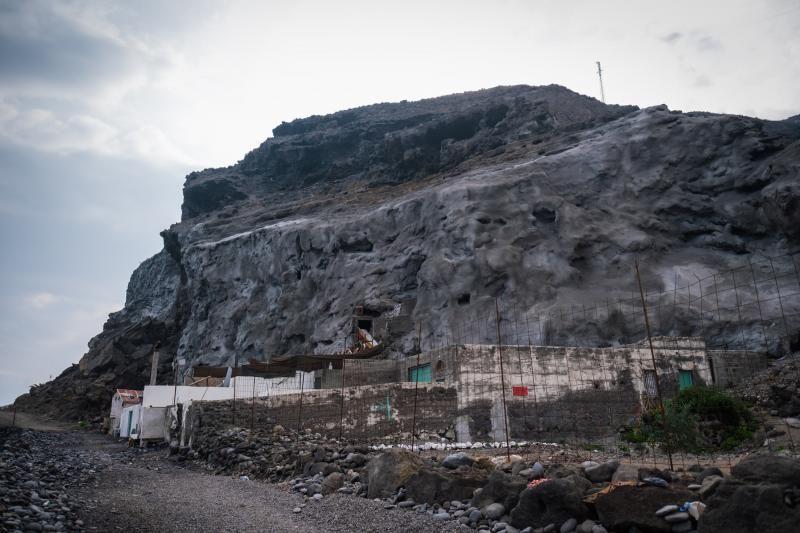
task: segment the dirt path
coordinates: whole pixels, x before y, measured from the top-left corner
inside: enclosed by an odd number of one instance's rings
[[[11,409],[4,409],[0,411],[0,426],[13,426],[41,431],[68,431],[75,428],[74,424],[70,424],[58,421],[50,420],[26,413],[22,412],[16,412],[16,415]]]
[[[166,458],[166,451],[160,450],[143,453],[131,450],[107,437],[94,434],[82,434],[76,452],[100,452],[100,460],[112,463],[99,473],[91,484],[77,490],[75,495],[80,503],[80,515],[88,531],[165,532],[291,532],[296,533],[329,532],[409,532],[458,531],[457,524],[437,522],[432,517],[398,509],[384,510],[384,503],[346,495],[334,494],[317,501],[289,491],[285,486],[212,475],[174,464]],[[300,506],[300,512],[293,511]]]

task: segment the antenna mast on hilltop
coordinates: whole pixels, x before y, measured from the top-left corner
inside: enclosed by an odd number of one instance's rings
[[[598,62],[596,62],[597,66],[597,71],[599,79],[601,95],[601,100],[604,104],[605,102],[604,88],[603,86],[602,71],[601,64],[598,60]]]

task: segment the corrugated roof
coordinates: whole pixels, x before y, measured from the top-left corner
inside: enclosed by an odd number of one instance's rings
[[[379,345],[373,348],[355,353],[336,354],[291,355],[280,357],[274,357],[268,361],[258,361],[251,358],[247,364],[232,370],[232,376],[251,376],[269,378],[294,376],[296,371],[303,371],[307,372],[331,367],[335,369],[341,369],[343,359],[368,359],[382,352],[385,345]],[[193,378],[212,377],[225,377],[228,367],[217,367],[195,366],[193,370]]]
[[[126,389],[116,389],[116,394],[119,395],[123,402],[123,406],[126,406],[141,403],[143,398],[143,391],[138,390]]]

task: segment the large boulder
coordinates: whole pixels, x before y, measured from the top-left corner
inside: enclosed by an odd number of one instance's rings
[[[693,493],[686,490],[676,490],[647,486],[638,487],[633,485],[622,485],[605,494],[601,495],[596,499],[595,506],[600,521],[608,530],[627,531],[634,528],[646,533],[672,533],[671,524],[654,514],[657,510],[667,505],[680,504],[694,499]]]
[[[460,452],[448,455],[443,461],[441,465],[447,468],[454,469],[460,466],[470,466],[475,462],[470,456],[465,453]]]
[[[325,477],[321,485],[321,493],[324,495],[332,494],[344,485],[344,474],[337,472],[333,472]]]
[[[632,481],[638,481],[639,477],[638,467],[630,464],[621,464],[614,473],[611,482]]]
[[[619,461],[615,460],[610,460],[610,461],[600,464],[588,466],[584,468],[584,472],[587,478],[594,483],[609,482],[620,465]]]
[[[426,467],[419,469],[409,477],[404,484],[407,496],[417,502],[431,504],[457,500],[464,500],[472,497],[475,490],[484,486],[487,480],[487,473],[483,469],[461,466],[454,470],[434,467]]]
[[[745,459],[732,468],[731,476],[723,481],[707,502],[708,507],[699,520],[698,529],[701,533],[723,531],[730,533],[743,533],[755,531],[768,531],[772,533],[795,533],[800,523],[800,461],[784,457],[764,455]]]
[[[800,461],[791,458],[772,455],[760,455],[746,458],[733,467],[731,473],[733,478],[747,483],[770,483],[800,486]]]
[[[425,461],[418,456],[406,450],[390,449],[369,461],[366,468],[368,486],[367,497],[372,498],[384,498],[392,496],[398,488],[405,486],[410,478],[425,466]]]
[[[510,514],[512,526],[522,529],[529,526],[535,528],[545,526],[551,523],[560,524],[571,518],[582,519],[586,517],[588,511],[583,501],[583,490],[573,477],[548,480],[534,487],[523,490],[519,497],[519,501]]]
[[[493,503],[501,503],[507,509],[511,509],[515,507],[518,502],[520,493],[526,488],[527,484],[526,480],[522,478],[506,474],[501,471],[495,471],[490,476],[487,484],[478,493],[474,495],[471,501],[471,505],[478,508],[482,508]]]

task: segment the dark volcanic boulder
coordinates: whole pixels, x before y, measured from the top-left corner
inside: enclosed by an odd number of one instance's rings
[[[473,464],[474,460],[464,452],[458,452],[453,454],[448,455],[442,462],[442,466],[449,468],[454,469],[460,466],[469,466]]]
[[[746,533],[754,531],[768,531],[772,533],[796,533],[800,522],[800,461],[784,457],[768,456],[761,456],[746,459],[732,468],[732,476],[725,479],[707,503],[708,508],[699,521],[698,530],[703,533],[722,531],[729,533]]]
[[[631,485],[623,485],[606,494],[599,496],[596,501],[596,510],[600,521],[608,530],[625,531],[635,528],[646,533],[671,533],[671,525],[661,518],[656,516],[654,512],[667,505],[679,504],[696,499],[692,492],[684,490],[674,490],[648,486],[638,487]]]
[[[515,507],[519,499],[519,495],[527,487],[527,482],[522,478],[506,474],[501,471],[495,471],[490,476],[487,484],[471,499],[471,504],[480,509],[492,503],[502,503],[505,509],[511,509]]]
[[[572,478],[562,478],[548,481],[531,488],[527,488],[520,494],[518,504],[510,513],[512,525],[520,529],[530,526],[535,528],[545,526],[551,523],[560,524],[571,518],[581,520],[586,517],[588,511],[583,501],[583,491]]]
[[[442,468],[422,468],[412,475],[405,484],[407,496],[417,502],[432,504],[455,500],[462,500],[470,498],[475,490],[483,486],[487,480],[487,471],[477,468],[462,466],[454,470],[449,470]]]
[[[369,461],[366,467],[368,486],[367,497],[372,498],[390,497],[400,486],[405,486],[410,478],[425,466],[425,460],[407,450],[391,449]]]
[[[334,492],[343,486],[344,482],[344,475],[339,472],[332,472],[325,477],[321,485],[321,491],[323,495],[327,495]]]
[[[589,480],[595,483],[612,481],[611,480],[613,476],[620,464],[618,460],[613,460],[600,464],[584,468],[584,473]]]
[[[762,455],[745,459],[733,467],[731,472],[734,479],[749,483],[772,483],[784,485],[800,485],[800,461],[786,457],[767,455]]]

